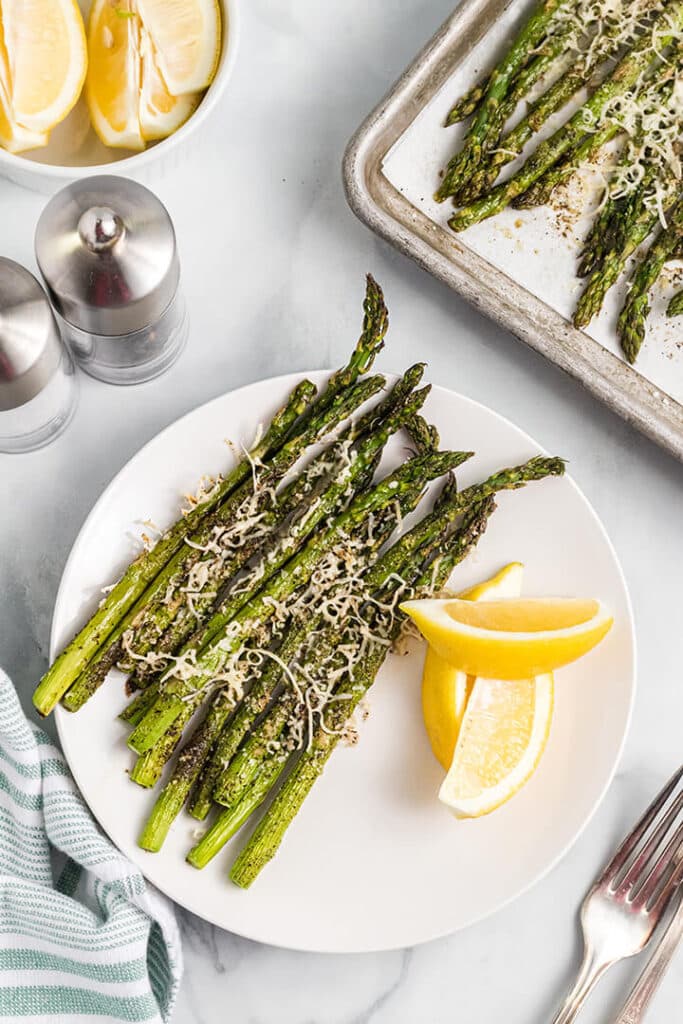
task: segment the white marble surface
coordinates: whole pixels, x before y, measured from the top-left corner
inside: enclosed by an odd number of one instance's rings
[[[393,321],[384,367],[398,370],[419,355],[429,361],[431,378],[493,406],[533,434],[544,446],[568,457],[572,473],[602,516],[623,563],[634,601],[640,653],[640,686],[634,722],[618,777],[587,832],[558,868],[532,891],[494,918],[460,935],[416,949],[372,956],[331,957],[296,954],[249,943],[182,914],[188,972],[176,1018],[179,1024],[413,1024],[495,1024],[541,1024],[548,1019],[578,954],[575,908],[601,861],[647,799],[681,758],[680,723],[683,710],[681,595],[683,480],[682,467],[599,405],[578,386],[365,231],[347,209],[340,184],[340,162],[346,139],[449,11],[451,0],[350,0],[336,6],[301,0],[294,6],[253,0],[244,4],[242,45],[237,70],[209,140],[155,186],[176,220],[192,319],[192,341],[179,363],[163,379],[125,392],[82,378],[81,404],[72,427],[53,447],[26,457],[0,457],[0,662],[13,674],[27,707],[33,685],[45,667],[52,605],[65,560],[83,519],[105,484],[143,443],[179,415],[217,394],[268,374],[340,363],[357,333],[364,272],[371,269],[385,288]],[[0,189],[2,253],[33,267],[32,234],[44,199],[2,181]],[[679,1019],[683,985],[683,954],[667,978],[649,1019],[663,1024]],[[632,968],[628,965],[607,982],[582,1019],[605,1022]]]

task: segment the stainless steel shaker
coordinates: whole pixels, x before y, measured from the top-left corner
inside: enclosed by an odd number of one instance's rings
[[[186,342],[188,331],[187,314],[179,285],[180,269],[174,227],[165,206],[148,188],[123,177],[104,175],[83,179],[64,188],[50,200],[38,222],[35,243],[37,260],[62,329],[80,366],[92,376],[114,384],[135,384],[163,373],[178,357]]]
[[[48,300],[40,284],[30,272],[12,260],[0,257],[0,451],[8,453],[30,451],[47,443],[64,430],[70,420],[76,404],[77,386],[72,359],[62,340]]]

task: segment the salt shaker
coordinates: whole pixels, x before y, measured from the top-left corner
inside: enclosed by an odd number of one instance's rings
[[[166,371],[181,353],[188,335],[188,318],[179,285],[180,271],[174,228],[166,208],[150,190],[126,178],[114,176],[95,176],[70,184],[52,198],[41,215],[36,232],[36,257],[63,333],[82,368],[92,376],[114,384],[134,384],[151,379]]]
[[[0,257],[0,451],[7,453],[24,452],[39,448],[53,439],[68,425],[76,405],[77,385],[72,359],[60,336],[59,330],[46,295],[36,278],[26,269],[12,260]]]

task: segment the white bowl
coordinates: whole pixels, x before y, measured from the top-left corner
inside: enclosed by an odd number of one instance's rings
[[[109,150],[97,139],[89,121],[83,97],[63,124],[54,129],[47,147],[15,156],[0,147],[0,175],[21,185],[50,195],[74,180],[105,173],[123,175],[148,185],[179,163],[191,137],[203,126],[221,100],[235,63],[239,32],[238,0],[220,0],[224,26],[221,58],[216,76],[196,110],[186,123],[174,134],[138,153]],[[63,157],[66,139],[72,140],[76,138],[73,164]],[[105,160],[105,154],[112,157]]]

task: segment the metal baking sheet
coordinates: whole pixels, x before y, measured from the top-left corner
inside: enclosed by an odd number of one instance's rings
[[[433,201],[439,170],[457,146],[458,130],[441,127],[450,105],[476,79],[478,71],[492,66],[518,22],[526,15],[529,3],[504,0],[464,0],[353,137],[344,157],[344,181],[349,204],[362,221],[525,342],[553,361],[619,414],[679,458],[683,460],[683,328],[662,316],[667,296],[675,288],[675,271],[657,291],[637,369],[628,365],[621,357],[613,326],[626,283],[614,288],[603,313],[586,332],[575,329],[569,319],[582,283],[574,276],[578,246],[587,224],[585,218],[551,210],[507,211],[457,236],[446,225],[452,206]],[[583,190],[577,208],[590,207],[599,188],[598,176],[583,175],[570,187]]]

